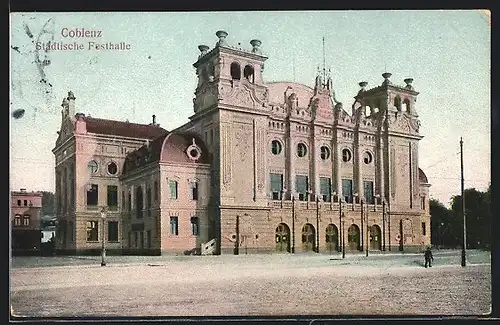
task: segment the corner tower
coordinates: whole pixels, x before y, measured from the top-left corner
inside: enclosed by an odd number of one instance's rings
[[[355,99],[353,106],[353,114],[364,116],[373,120],[377,128],[377,155],[378,193],[383,193],[382,197],[386,199],[391,209],[398,211],[410,211],[420,208],[419,201],[418,142],[424,137],[419,134],[420,123],[415,106],[417,94],[412,85],[413,79],[409,78],[405,79],[406,86],[395,85],[390,81],[391,73],[383,73],[384,82],[379,86],[368,90],[363,89],[367,83],[359,83],[362,87]]]

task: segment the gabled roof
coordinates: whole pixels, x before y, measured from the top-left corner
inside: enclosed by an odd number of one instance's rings
[[[157,125],[149,124],[141,124],[126,122],[111,120],[89,117],[82,117],[85,122],[87,132],[99,134],[111,135],[136,138],[153,139],[167,133],[166,130]]]

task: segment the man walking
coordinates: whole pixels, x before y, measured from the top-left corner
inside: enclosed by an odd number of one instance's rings
[[[432,252],[430,246],[428,246],[424,254],[425,260],[425,268],[429,267],[433,267],[432,266],[431,262],[433,261],[433,257]]]

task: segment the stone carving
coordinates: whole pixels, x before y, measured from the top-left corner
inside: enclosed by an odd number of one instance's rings
[[[419,133],[419,128],[421,124],[419,120],[417,119],[409,119],[409,124],[411,128],[411,129],[417,133]]]
[[[238,156],[240,157],[241,161],[245,161],[247,158],[251,150],[251,146],[250,142],[253,138],[247,127],[245,125],[241,124],[241,125],[235,127],[234,134],[235,143],[235,147],[238,151]]]
[[[254,101],[251,96],[249,91],[245,89],[240,88],[235,94],[232,98],[232,102],[236,105],[241,106],[253,106]]]
[[[231,133],[230,135],[231,127],[227,124],[223,124],[221,127],[222,146],[221,151],[221,159],[223,163],[222,170],[223,176],[222,174],[224,189],[227,190],[227,188],[231,183],[231,166],[232,162],[231,153]]]

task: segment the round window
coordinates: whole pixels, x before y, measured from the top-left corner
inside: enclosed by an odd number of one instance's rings
[[[306,156],[307,152],[307,148],[305,144],[303,143],[299,143],[297,147],[297,154],[299,157],[303,157]]]
[[[280,154],[282,150],[282,146],[280,142],[281,141],[275,140],[274,139],[271,143],[271,150],[274,155],[276,155]]]
[[[110,164],[109,162],[107,169],[108,169],[108,173],[111,175],[116,175],[116,174],[118,170],[116,163],[112,162]]]
[[[326,160],[329,159],[330,155],[330,151],[328,147],[324,146],[323,145],[320,149],[320,155],[322,160]]]
[[[188,151],[188,155],[190,159],[195,160],[199,159],[199,158],[201,154],[200,150],[196,147],[195,146],[191,146],[191,147]]]
[[[364,151],[363,159],[365,164],[370,164],[372,162],[373,158],[372,154],[370,152],[366,151],[365,153]]]
[[[91,174],[92,174],[96,173],[98,169],[98,165],[96,161],[94,160],[93,160],[88,163],[88,169]]]
[[[352,156],[352,155],[349,149],[343,149],[342,152],[342,161],[345,162],[349,162],[351,160]]]

